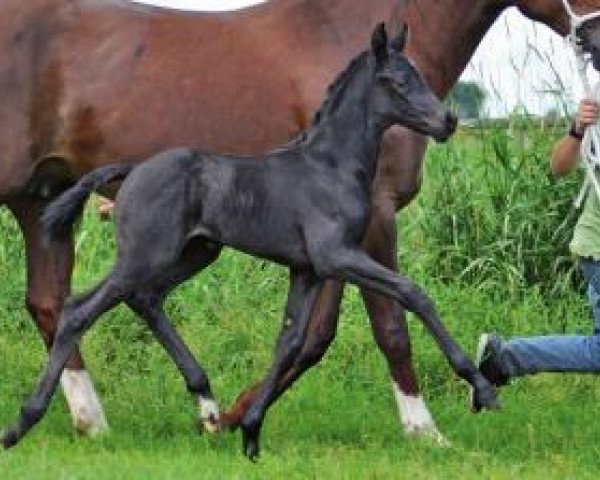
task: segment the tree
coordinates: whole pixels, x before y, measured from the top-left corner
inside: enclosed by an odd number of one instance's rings
[[[459,81],[451,90],[448,96],[448,100],[455,109],[460,119],[476,119],[480,118],[482,107],[486,96],[486,92],[478,83],[470,81]]]

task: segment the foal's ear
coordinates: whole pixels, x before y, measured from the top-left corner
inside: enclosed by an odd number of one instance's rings
[[[383,64],[387,61],[389,56],[388,51],[388,39],[384,23],[379,23],[375,28],[373,32],[371,42],[372,50],[376,60],[377,65],[379,66]]]
[[[402,52],[404,49],[409,33],[408,25],[404,22],[400,33],[391,40],[390,45],[393,50],[400,52]]]

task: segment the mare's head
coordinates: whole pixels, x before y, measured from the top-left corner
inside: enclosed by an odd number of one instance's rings
[[[590,54],[591,60],[595,70],[600,71],[600,17],[584,22],[581,26],[576,29],[576,38],[585,53]]]
[[[436,97],[413,64],[403,53],[407,35],[406,25],[398,36],[389,43],[384,25],[380,23],[373,32],[371,51],[375,61],[375,74],[373,98],[375,112],[382,117],[386,125],[399,124],[425,135],[431,136],[438,141],[444,141],[455,131],[457,119],[444,104]]]
[[[600,0],[567,0],[567,6],[563,0],[514,0],[513,4],[526,16],[544,23],[561,35],[564,36],[570,33],[571,20],[568,9],[577,17],[589,19],[589,15],[600,11]],[[576,31],[576,36],[585,53],[589,54],[595,69],[600,72],[600,19],[596,18],[584,22]],[[494,0],[495,2],[505,4],[504,0]]]

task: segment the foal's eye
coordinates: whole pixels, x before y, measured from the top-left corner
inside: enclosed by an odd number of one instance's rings
[[[407,75],[404,73],[393,72],[389,72],[379,76],[380,80],[386,85],[390,87],[395,90],[399,90],[406,85],[407,81]]]
[[[402,72],[403,73],[396,74],[394,78],[396,83],[400,85],[403,85],[407,83],[407,77],[406,73]]]

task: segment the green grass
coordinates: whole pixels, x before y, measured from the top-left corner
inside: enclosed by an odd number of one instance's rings
[[[219,437],[199,436],[194,427],[194,405],[185,392],[179,376],[162,351],[141,332],[131,315],[124,311],[108,316],[86,339],[84,348],[112,426],[112,434],[98,442],[75,437],[61,398],[57,396],[47,417],[16,449],[0,454],[0,471],[11,473],[8,478],[489,478],[595,478],[598,455],[596,415],[600,392],[594,377],[545,375],[520,381],[502,393],[504,410],[499,414],[473,415],[467,411],[465,385],[455,379],[423,330],[411,322],[417,362],[431,410],[454,447],[445,449],[405,438],[401,433],[384,364],[373,344],[355,294],[345,302],[343,321],[336,342],[322,364],[310,373],[270,411],[263,437],[264,454],[257,466],[249,463],[241,456],[239,434],[226,434]],[[264,370],[275,333],[277,318],[252,321],[254,310],[238,311],[234,300],[231,313],[213,322],[191,317],[179,323],[181,332],[210,372],[217,397],[229,401],[239,388]],[[569,330],[578,329],[577,319],[584,319],[587,313],[576,297],[556,312],[534,295],[522,301],[490,307],[494,300],[479,297],[474,290],[439,287],[438,303],[449,327],[465,347],[471,348],[478,332],[491,327],[524,332],[554,329],[551,320],[570,311]],[[24,314],[10,327],[4,325],[0,348],[4,370],[1,391],[0,423],[7,424],[18,410],[20,400],[28,393],[46,356]],[[270,298],[270,287],[254,287],[257,297],[277,304],[280,298]],[[244,258],[231,258],[231,263],[252,268],[258,267]]]
[[[543,375],[520,380],[502,391],[503,411],[475,416],[468,411],[466,386],[453,375],[435,345],[416,319],[410,318],[414,357],[426,398],[441,431],[452,441],[452,448],[440,448],[429,443],[406,438],[401,431],[385,362],[376,348],[357,291],[347,289],[338,336],[323,362],[303,377],[269,412],[262,437],[263,456],[253,465],[242,457],[240,433],[225,433],[219,436],[200,435],[195,428],[195,407],[172,363],[140,322],[124,307],[105,315],[84,339],[83,349],[113,430],[107,437],[94,441],[74,435],[61,394],[56,396],[46,417],[16,449],[0,453],[0,479],[185,479],[189,478],[508,479],[597,479],[600,455],[597,415],[600,389],[596,376]],[[408,214],[400,217],[400,262],[404,270],[430,293],[450,331],[471,356],[479,333],[493,329],[509,336],[564,332],[589,332],[591,321],[585,300],[568,280],[565,288],[551,290],[538,282],[509,282],[501,275],[467,277],[440,264],[440,240],[427,230],[439,185],[436,168],[450,168],[461,155],[476,163],[479,142],[469,147],[459,140],[449,147],[440,147],[431,153],[423,199],[411,206]],[[267,368],[280,322],[287,285],[285,269],[227,251],[215,266],[178,289],[167,302],[169,315],[211,377],[214,392],[222,404],[228,406],[242,387],[258,379]],[[34,384],[47,356],[23,305],[24,261],[18,231],[8,213],[0,210],[0,275],[3,280],[0,292],[0,425],[12,423],[21,403]],[[94,212],[88,211],[79,233],[74,284],[77,292],[90,287],[107,271],[115,255],[111,224],[100,224]],[[461,239],[456,248],[468,249]],[[480,255],[475,246],[470,254]]]

